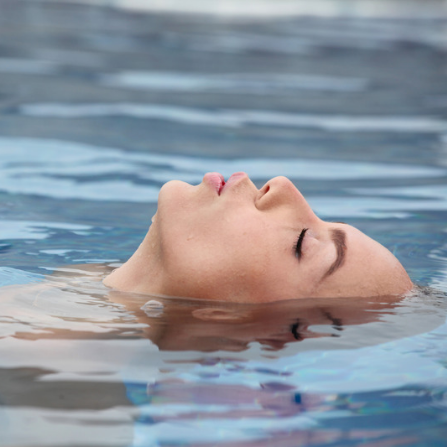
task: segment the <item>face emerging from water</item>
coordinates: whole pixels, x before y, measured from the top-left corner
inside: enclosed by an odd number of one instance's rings
[[[305,297],[365,296],[400,294],[412,289],[411,281],[402,266],[388,250],[353,227],[345,224],[324,222],[316,216],[302,195],[287,177],[275,177],[258,190],[245,173],[236,173],[225,183],[221,174],[208,173],[197,187],[178,181],[167,182],[160,191],[158,210],[148,235],[140,248],[140,261],[146,257],[151,266],[141,277],[141,285],[132,291],[240,302],[262,302]]]

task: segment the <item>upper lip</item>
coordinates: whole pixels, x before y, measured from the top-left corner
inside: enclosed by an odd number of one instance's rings
[[[238,179],[241,179],[245,177],[248,177],[246,173],[242,172],[237,172],[231,175],[226,182],[222,174],[215,172],[211,172],[206,174],[205,175],[206,183],[214,188],[219,196],[221,195],[225,187],[228,187],[233,184],[238,182]]]
[[[235,172],[228,178],[227,182],[223,181],[219,191],[219,196],[226,185],[226,187],[229,187],[229,185],[234,183],[238,177],[239,178],[248,177],[246,173],[244,172]]]

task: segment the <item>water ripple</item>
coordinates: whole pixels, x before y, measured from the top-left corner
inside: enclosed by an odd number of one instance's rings
[[[186,92],[209,91],[241,93],[270,94],[277,94],[282,91],[287,92],[293,90],[309,90],[343,92],[356,92],[365,90],[368,84],[368,80],[360,78],[348,78],[314,75],[292,75],[271,73],[267,74],[251,73],[229,74],[211,74],[150,71],[125,71],[120,73],[104,75],[100,78],[100,83],[109,86],[124,88],[151,90],[181,91]]]
[[[375,163],[288,158],[284,159],[266,158],[223,159],[148,153],[129,152],[115,148],[100,147],[65,141],[28,139],[0,138],[0,149],[2,156],[0,163],[0,190],[13,194],[41,195],[49,198],[137,202],[156,202],[160,186],[169,180],[177,179],[196,184],[200,183],[205,172],[218,170],[227,178],[235,171],[245,170],[254,181],[265,180],[278,175],[284,175],[299,181],[304,180],[345,180],[437,178],[446,176],[446,170],[441,168],[406,165],[395,165]],[[440,194],[428,201],[425,196],[403,201],[393,197],[368,197],[353,190],[350,197],[309,197],[311,203],[322,215],[339,216],[403,216],[407,211],[425,209],[446,210],[447,203],[446,199],[438,200]]]
[[[43,60],[24,59],[14,58],[0,58],[0,72],[4,73],[8,73],[42,75],[47,75],[56,74],[60,66],[59,64],[51,61]]]
[[[268,110],[220,109],[208,109],[179,106],[154,104],[125,103],[111,104],[102,103],[84,104],[40,103],[22,105],[19,109],[20,113],[27,116],[63,118],[73,118],[115,116],[127,116],[135,118],[164,120],[191,125],[226,127],[239,127],[251,125],[318,129],[334,132],[385,132],[418,133],[438,133],[447,132],[447,121],[439,118],[427,116],[361,116],[339,115],[316,115],[295,113],[279,112]]]

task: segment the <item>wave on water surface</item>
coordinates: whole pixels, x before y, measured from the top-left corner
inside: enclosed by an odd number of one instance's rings
[[[360,116],[338,115],[316,115],[264,110],[224,109],[210,110],[198,108],[168,105],[131,103],[108,104],[100,103],[79,105],[58,103],[44,103],[42,104],[27,104],[20,106],[20,112],[25,116],[65,118],[124,116],[147,119],[157,119],[192,125],[227,127],[240,127],[250,125],[287,127],[316,129],[334,132],[385,132],[432,133],[447,132],[447,121],[438,118],[426,116]]]
[[[0,138],[0,148],[2,155],[0,162],[0,191],[16,194],[39,195],[56,199],[74,199],[100,201],[156,202],[160,186],[169,180],[176,179],[195,184],[200,183],[205,172],[218,170],[226,177],[237,171],[246,171],[253,181],[265,181],[275,176],[284,175],[296,180],[342,180],[438,178],[446,175],[446,170],[439,167],[430,167],[346,161],[318,160],[295,158],[252,158],[230,159],[198,157],[179,155],[132,152],[114,148],[101,147],[65,141],[18,138]],[[422,208],[443,210],[447,209],[447,200],[441,200],[445,187],[433,185],[427,192],[423,187],[418,193],[417,187],[407,190],[416,192],[409,195],[411,199],[403,201],[390,197],[368,197],[363,188],[358,195],[355,188],[347,188],[347,192],[355,195],[348,200],[342,197],[309,197],[310,204],[318,210],[320,215],[340,216],[402,216],[409,210]],[[406,190],[402,190],[403,195],[408,195]]]

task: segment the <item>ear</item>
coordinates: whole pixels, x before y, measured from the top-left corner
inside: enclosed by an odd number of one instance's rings
[[[224,308],[200,308],[192,311],[192,315],[196,318],[203,321],[228,322],[237,321],[241,321],[243,320],[248,316],[244,313],[236,312],[235,310]]]

